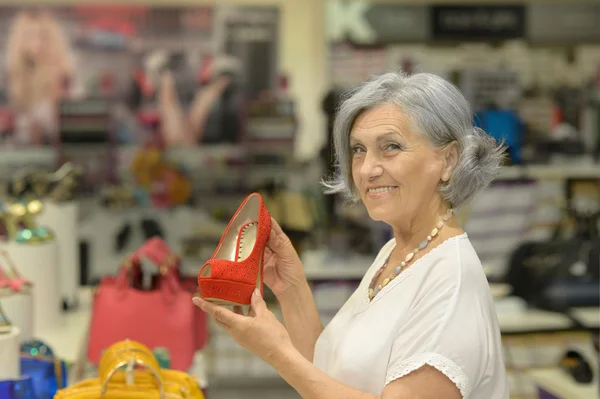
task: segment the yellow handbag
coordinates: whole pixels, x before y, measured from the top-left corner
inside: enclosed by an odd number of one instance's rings
[[[57,392],[53,399],[135,399],[139,398],[158,399],[205,399],[203,394],[195,379],[184,372],[160,368],[157,360],[148,347],[134,341],[126,340],[117,343],[108,348],[103,354],[98,367],[98,378],[89,379],[79,382]]]

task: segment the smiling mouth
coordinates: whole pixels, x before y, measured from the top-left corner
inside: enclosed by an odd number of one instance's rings
[[[369,194],[380,194],[389,192],[397,188],[396,186],[387,186],[385,187],[381,187],[368,189],[367,192]]]

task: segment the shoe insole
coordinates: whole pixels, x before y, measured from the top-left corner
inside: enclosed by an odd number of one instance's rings
[[[257,231],[257,226],[258,226],[256,222],[252,222],[247,224],[242,228],[238,237],[238,244],[236,247],[236,255],[234,259],[236,261],[241,261],[247,259],[251,253],[254,247],[256,241]]]

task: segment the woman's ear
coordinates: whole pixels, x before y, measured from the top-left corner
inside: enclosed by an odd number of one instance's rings
[[[448,182],[452,174],[458,163],[458,157],[459,159],[458,151],[459,153],[458,142],[454,141],[444,148],[443,154],[444,160],[444,164],[441,177],[443,182]]]

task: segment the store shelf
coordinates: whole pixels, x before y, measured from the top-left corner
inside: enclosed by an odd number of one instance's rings
[[[509,333],[514,334],[544,331],[548,331],[567,330],[573,327],[573,322],[567,316],[557,313],[532,309],[527,309],[522,311],[506,312],[499,312],[498,316],[500,328],[503,334]]]
[[[508,284],[496,283],[490,283],[490,290],[492,294],[493,298],[502,298],[506,297],[510,295],[512,291],[512,286]]]
[[[600,178],[600,164],[583,164],[581,165],[539,165],[517,166],[507,166],[502,168],[496,179],[497,180],[537,179],[562,180],[572,178],[589,179]]]
[[[576,308],[570,313],[580,322],[587,328],[596,329],[600,328],[600,308],[594,307],[590,308]]]
[[[53,147],[39,147],[37,148],[4,148],[0,149],[0,165],[4,166],[9,165],[16,165],[29,166],[29,164],[38,165],[47,165],[54,166],[57,160],[57,150]]]

